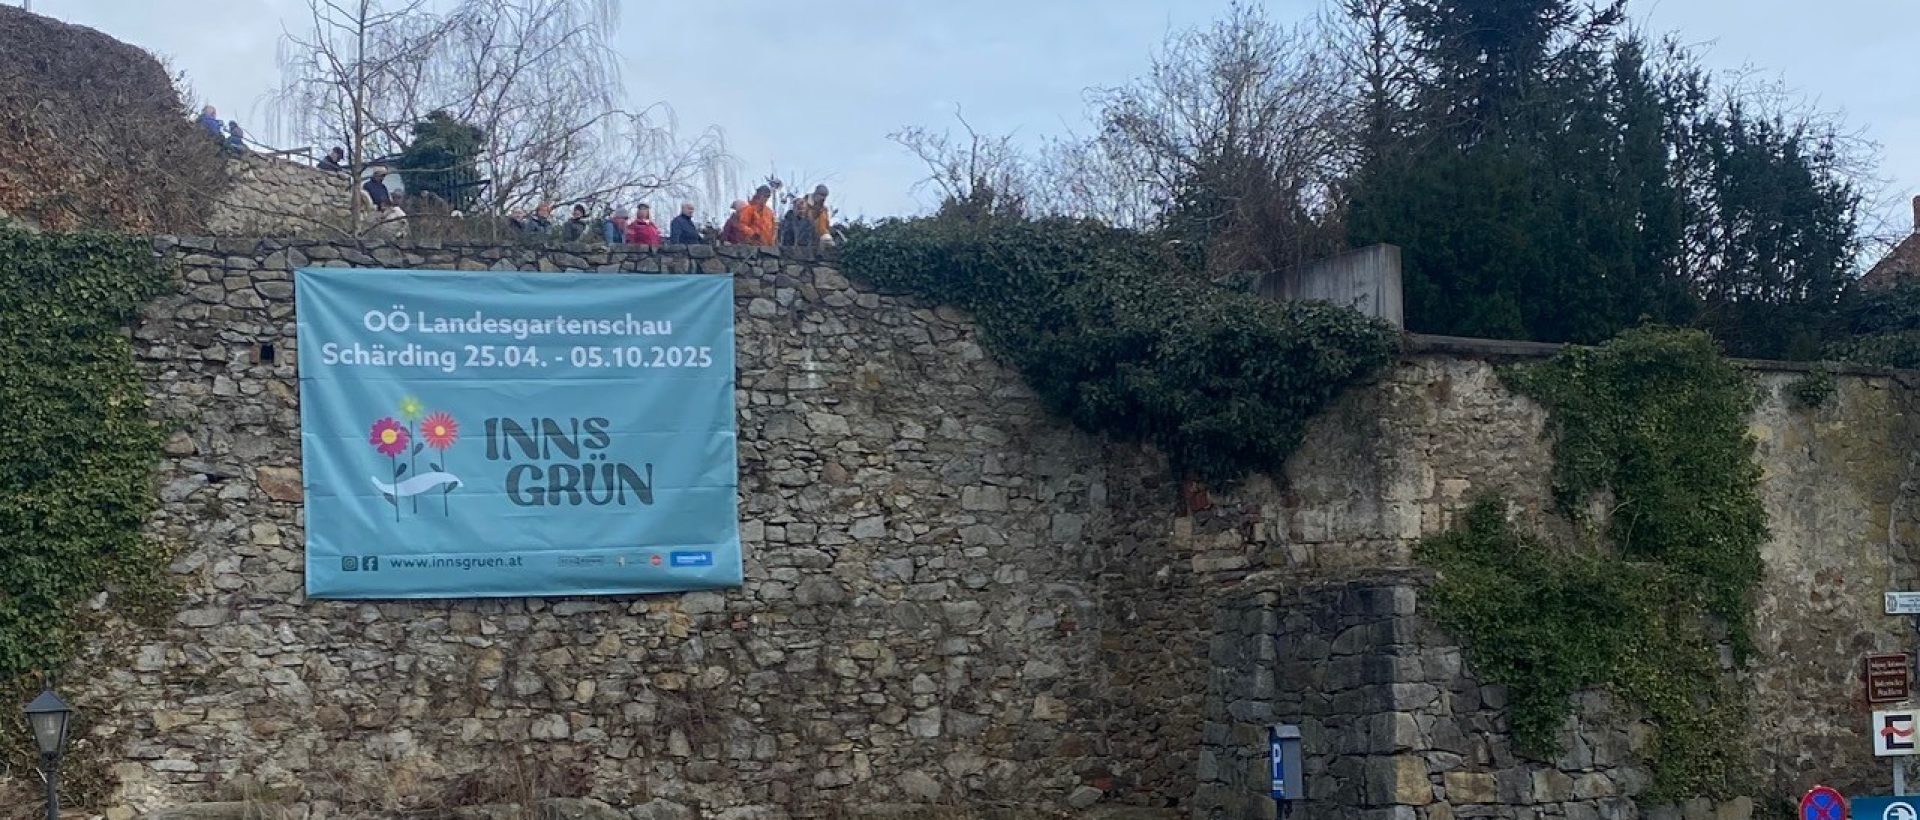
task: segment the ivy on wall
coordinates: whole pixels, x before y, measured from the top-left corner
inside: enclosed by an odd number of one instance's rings
[[[1542,757],[1554,753],[1577,690],[1601,686],[1644,709],[1658,733],[1647,754],[1655,775],[1651,800],[1730,793],[1738,769],[1742,694],[1722,668],[1718,648],[1724,640],[1741,660],[1751,649],[1748,621],[1766,527],[1747,420],[1756,397],[1741,371],[1720,357],[1711,339],[1699,331],[1640,328],[1599,347],[1571,349],[1545,364],[1512,369],[1503,375],[1518,389],[1549,406],[1555,441],[1554,493],[1563,512],[1584,521],[1595,497],[1608,500],[1607,544],[1552,545],[1512,529],[1498,500],[1482,499],[1454,530],[1423,541],[1416,554],[1440,571],[1431,598],[1440,624],[1464,639],[1472,663],[1485,680],[1508,686],[1513,739],[1522,750]]]
[[[1833,397],[1837,391],[1838,387],[1833,375],[1824,365],[1818,364],[1788,385],[1787,392],[1795,405],[1804,409],[1817,409],[1826,405]]]
[[[138,593],[160,591],[165,559],[159,546],[141,534],[154,501],[152,477],[161,438],[148,416],[144,388],[134,367],[126,327],[144,304],[161,292],[168,282],[149,245],[137,239],[97,233],[32,233],[0,223],[0,682],[59,667],[85,635],[87,600],[108,588],[123,590],[122,601],[150,600]]]
[[[1371,376],[1392,358],[1397,340],[1389,325],[1325,303],[1280,303],[1171,274],[1182,263],[1162,246],[1133,232],[1067,219],[933,219],[886,222],[851,234],[842,258],[848,272],[879,285],[973,312],[985,342],[999,358],[1019,369],[1050,409],[1083,429],[1119,440],[1151,443],[1167,455],[1177,471],[1228,482],[1255,471],[1278,469],[1301,441],[1307,421],[1351,384]]]

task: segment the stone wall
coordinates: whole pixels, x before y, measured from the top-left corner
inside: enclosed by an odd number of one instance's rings
[[[1760,373],[1763,400],[1751,427],[1765,474],[1761,488],[1772,535],[1761,549],[1767,568],[1753,617],[1756,661],[1750,672],[1757,739],[1754,746],[1763,789],[1772,794],[1797,794],[1815,782],[1830,783],[1848,793],[1890,793],[1886,764],[1871,757],[1862,672],[1864,654],[1916,650],[1914,619],[1884,615],[1883,591],[1920,589],[1920,499],[1915,472],[1920,432],[1912,374],[1840,376],[1838,393],[1818,409],[1799,407],[1788,392],[1798,373]]]
[[[172,569],[185,591],[177,617],[132,650],[131,661],[90,681],[85,701],[112,710],[96,731],[123,745],[122,798],[136,808],[211,798],[243,785],[311,803],[423,803],[481,772],[505,778],[528,761],[563,773],[578,791],[619,806],[665,800],[715,816],[817,815],[834,807],[881,803],[1014,805],[1043,810],[1094,803],[1106,751],[1086,699],[1100,658],[1091,537],[1105,529],[1103,448],[1044,415],[1020,380],[984,357],[966,317],[856,287],[818,259],[750,248],[609,251],[582,247],[527,250],[226,240],[161,243],[180,262],[180,293],[155,302],[135,334],[157,413],[170,428],[154,531],[180,548]],[[727,592],[623,598],[368,602],[308,601],[303,595],[292,269],[305,265],[734,273],[738,308],[739,434],[746,587]]]
[[[1217,614],[1199,807],[1242,817],[1248,793],[1235,768],[1265,754],[1263,734],[1252,747],[1249,725],[1222,741],[1233,703],[1259,690],[1283,722],[1345,721],[1341,735],[1366,734],[1365,713],[1399,711],[1425,720],[1478,726],[1494,757],[1460,773],[1511,778],[1605,774],[1620,795],[1636,794],[1643,775],[1632,767],[1600,773],[1620,761],[1568,761],[1546,768],[1513,761],[1493,713],[1471,710],[1457,696],[1442,704],[1374,703],[1358,711],[1335,709],[1339,691],[1377,685],[1465,688],[1472,676],[1452,662],[1409,664],[1407,656],[1458,651],[1413,612],[1355,611],[1347,584],[1357,577],[1390,589],[1400,609],[1417,599],[1418,581],[1378,582],[1379,570],[1412,566],[1411,549],[1420,536],[1442,530],[1477,493],[1506,496],[1522,525],[1566,535],[1570,525],[1553,511],[1548,478],[1552,458],[1543,409],[1501,385],[1492,362],[1455,349],[1444,355],[1414,355],[1373,389],[1355,392],[1323,420],[1287,468],[1280,490],[1260,480],[1213,500],[1213,509],[1175,521],[1175,541],[1193,544],[1196,565],[1274,571],[1213,598],[1226,607]],[[1913,623],[1881,614],[1881,592],[1916,587],[1916,501],[1914,388],[1902,374],[1857,369],[1836,375],[1836,393],[1819,407],[1802,406],[1790,390],[1808,368],[1774,363],[1749,363],[1760,400],[1752,425],[1771,535],[1762,548],[1767,570],[1756,597],[1754,660],[1741,674],[1751,691],[1752,799],[1775,807],[1820,782],[1854,794],[1887,790],[1885,766],[1871,756],[1860,673],[1864,654],[1914,650]],[[1543,807],[1517,786],[1502,792],[1500,813],[1477,805],[1473,813],[1506,816],[1640,816],[1614,801]],[[1328,670],[1303,679],[1260,675],[1248,660],[1277,633]],[[1339,794],[1332,817],[1413,817],[1403,813],[1366,813],[1426,804],[1381,798],[1380,787]],[[1390,614],[1394,629],[1418,639],[1382,641],[1356,662],[1353,625]],[[1456,749],[1420,747],[1436,804],[1443,803]],[[1583,710],[1583,732],[1628,730],[1631,718],[1605,708]],[[1379,773],[1363,767],[1330,774],[1349,787]],[[1259,637],[1243,631],[1249,611],[1268,613]],[[1309,614],[1312,624],[1275,627],[1273,617],[1292,618],[1297,610]],[[1744,817],[1746,802],[1711,808],[1721,817]],[[1352,755],[1335,739],[1321,750],[1328,755]],[[1605,697],[1589,692],[1586,706],[1605,706]],[[1330,653],[1327,645],[1342,634],[1347,645]],[[1697,817],[1710,806],[1691,805],[1684,816]]]
[[[677,806],[719,817],[825,816],[873,805],[998,807],[1035,814],[1115,805],[1179,811],[1223,805],[1240,785],[1219,775],[1236,753],[1215,728],[1237,698],[1208,657],[1220,611],[1316,612],[1425,630],[1415,613],[1355,611],[1330,589],[1410,564],[1413,543],[1446,527],[1476,492],[1500,491],[1529,525],[1566,528],[1551,508],[1545,412],[1501,386],[1490,352],[1412,350],[1374,385],[1353,391],[1321,417],[1284,471],[1230,488],[1183,486],[1154,453],[1090,438],[1047,416],[1020,378],[987,357],[967,316],[846,281],[829,257],[751,248],[544,248],[223,239],[158,241],[179,269],[179,292],[156,302],[136,331],[137,356],[169,435],[153,532],[176,546],[181,609],[163,628],[99,642],[80,701],[98,720],[85,739],[117,763],[122,803],[135,809],[256,791],[309,805],[410,806],[525,779],[620,806]],[[292,270],[303,265],[734,274],[737,297],[741,495],[748,582],[739,591],[625,598],[337,603],[304,599]],[[1875,614],[1881,588],[1912,581],[1911,390],[1886,374],[1843,374],[1832,402],[1809,410],[1785,397],[1797,372],[1755,371],[1764,401],[1755,421],[1773,530],[1761,598],[1755,685],[1757,793],[1785,794],[1820,779],[1853,788],[1875,775],[1860,728],[1857,655],[1905,647],[1905,624]],[[1496,733],[1481,729],[1488,758],[1425,771],[1434,803],[1450,803],[1449,772],[1516,777]],[[1494,722],[1497,710],[1449,700],[1445,705],[1392,704],[1418,722]],[[1428,630],[1416,641],[1384,640],[1356,658],[1458,653]],[[1437,662],[1407,673],[1406,685],[1465,687],[1472,674]],[[1611,759],[1561,774],[1602,774],[1628,794],[1632,768]],[[1384,764],[1329,769],[1343,785]],[[1580,795],[1559,811],[1619,810]],[[1349,783],[1350,809],[1382,809]],[[1300,590],[1245,585],[1299,577]],[[1324,703],[1324,719],[1359,719]]]
[[[1638,817],[1731,820],[1753,816],[1753,800],[1744,796],[1718,804],[1699,799],[1683,807],[1650,807],[1644,814],[1633,798],[1650,784],[1650,773],[1637,757],[1650,743],[1654,730],[1601,693],[1582,693],[1563,741],[1565,751],[1553,761],[1532,761],[1516,756],[1506,733],[1505,688],[1482,684],[1474,677],[1459,646],[1420,615],[1420,595],[1430,579],[1416,573],[1379,573],[1334,581],[1271,573],[1248,580],[1219,610],[1210,660],[1214,668],[1193,816],[1205,820],[1274,817],[1275,805],[1267,796],[1266,727],[1277,722],[1298,725],[1302,735],[1306,818],[1313,820],[1450,820],[1457,817],[1564,818],[1571,820],[1619,820]]]
[[[252,153],[225,156],[226,183],[207,214],[207,230],[218,236],[321,236],[349,224],[351,203],[347,195],[353,180],[345,174],[332,174],[298,162]]]

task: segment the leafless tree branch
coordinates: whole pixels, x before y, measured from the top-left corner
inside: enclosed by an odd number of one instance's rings
[[[626,108],[618,59],[609,42],[619,19],[617,0],[462,0],[445,14],[434,14],[419,0],[309,0],[309,30],[283,36],[278,107],[288,137],[346,145],[355,168],[400,153],[410,140],[413,126],[438,110],[480,130],[483,140],[475,171],[489,181],[485,204],[496,211],[529,206],[543,199],[611,201],[655,195],[718,198],[734,173],[723,133],[714,127],[682,139],[671,110],[664,104]]]

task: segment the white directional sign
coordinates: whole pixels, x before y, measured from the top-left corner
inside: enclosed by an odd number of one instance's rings
[[[1891,615],[1920,615],[1920,592],[1906,591],[1908,592],[1884,592],[1885,613]]]
[[[1907,756],[1920,754],[1920,737],[1916,737],[1916,732],[1920,727],[1920,713],[1910,710],[1873,712],[1871,727],[1875,756]]]

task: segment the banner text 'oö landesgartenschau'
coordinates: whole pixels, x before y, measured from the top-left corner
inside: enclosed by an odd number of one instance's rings
[[[309,597],[386,598],[622,594],[738,586],[743,576],[737,522],[732,279],[726,276],[471,273],[353,269],[302,269],[295,275]]]

